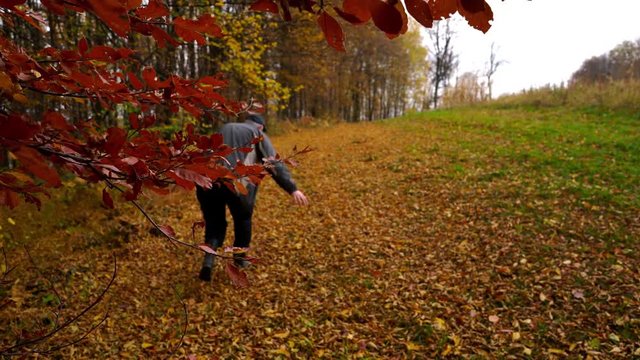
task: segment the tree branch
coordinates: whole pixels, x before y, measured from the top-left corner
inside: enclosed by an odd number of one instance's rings
[[[38,338],[18,343],[5,349],[0,350],[0,355],[6,355],[11,356],[21,354],[15,350],[40,343],[50,338],[82,317],[92,309],[99,303],[101,302],[107,292],[115,281],[117,273],[117,258],[113,255],[114,270],[110,280],[107,285],[99,295],[89,306],[85,307],[82,311],[48,333]],[[89,330],[93,331],[95,327]],[[72,341],[69,345],[73,345]]]

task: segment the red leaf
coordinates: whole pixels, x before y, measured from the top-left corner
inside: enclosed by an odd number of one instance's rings
[[[175,182],[175,184],[185,189],[190,191],[194,189],[195,187],[194,183],[191,181],[186,180],[182,177],[177,175],[174,171],[168,171],[166,174],[167,177],[173,179]]]
[[[120,151],[124,145],[126,141],[127,132],[120,128],[116,127],[112,127],[107,130],[107,137],[106,142],[104,145],[104,149],[109,155],[113,156],[117,156]]]
[[[95,46],[83,56],[88,59],[103,61],[111,61],[116,59],[117,55],[116,50],[111,47],[105,46]],[[75,60],[77,59],[71,58],[66,58],[65,60]]]
[[[176,236],[176,234],[172,227],[168,225],[161,225],[157,227],[160,229],[159,230],[166,236],[171,238],[175,238]]]
[[[258,0],[250,6],[250,10],[255,11],[266,12],[270,12],[275,14],[279,14],[279,9],[276,3],[272,0]]]
[[[10,116],[0,115],[0,138],[4,138],[12,140],[22,140],[29,139],[35,135],[40,129],[40,127],[36,125],[30,124],[22,117],[12,113]]]
[[[121,1],[117,0],[87,0],[88,8],[119,36],[124,37],[130,30],[130,25],[127,10]]]
[[[10,184],[14,184],[17,182],[17,178],[14,176],[10,174],[6,173],[0,173],[0,182],[1,182],[8,185]],[[0,184],[0,188],[2,185],[3,184]]]
[[[254,149],[251,147],[239,147],[241,148],[237,148],[237,151],[245,153],[249,153],[253,151]]]
[[[113,200],[106,188],[103,189],[102,197],[103,203],[106,207],[110,209],[114,209],[114,205]]]
[[[460,0],[458,8],[462,8],[466,11],[470,13],[484,12],[485,8],[485,1],[483,0]]]
[[[86,38],[84,37],[83,37],[79,40],[78,45],[78,49],[81,55],[83,55],[87,52],[88,48],[88,43]]]
[[[217,37],[222,37],[222,29],[216,24],[213,16],[209,14],[205,14],[196,20],[183,19],[182,17],[178,17],[173,20],[174,28],[177,35],[187,42],[197,41],[201,45],[206,45],[206,40],[203,34],[206,34]]]
[[[239,288],[245,288],[249,286],[249,282],[247,276],[245,272],[237,268],[232,262],[228,261],[225,266],[225,270],[230,279],[235,286]]]
[[[137,160],[132,166],[133,169],[137,179],[142,179],[148,177],[151,173],[150,169],[149,168],[144,161],[140,160]]]
[[[197,221],[199,222],[194,222],[192,225],[192,237],[194,240],[195,242],[195,232],[197,228],[204,228],[205,226],[205,221]],[[203,250],[207,251],[204,249],[203,249]],[[205,243],[204,245],[206,245]]]
[[[238,163],[234,170],[236,174],[240,177],[250,175],[260,175],[264,170],[264,166],[260,165],[244,165],[240,163]]]
[[[19,199],[17,195],[14,191],[4,188],[0,188],[0,205],[8,206],[10,209],[14,209],[19,203]]]
[[[224,141],[222,134],[218,133],[215,133],[210,136],[210,149],[214,150],[217,149],[223,145],[223,141]]]
[[[323,11],[318,17],[317,21],[324,34],[328,44],[335,49],[343,52],[345,51],[344,44],[344,34],[338,22],[325,11]]]
[[[370,20],[372,16],[372,14],[369,8],[369,1],[357,0],[344,0],[342,9],[346,13],[354,16],[359,19],[362,24]]]
[[[375,25],[381,30],[388,34],[396,35],[401,33],[403,26],[403,21],[402,16],[396,7],[381,0],[368,0],[369,4],[369,8]]]
[[[207,253],[216,255],[218,253],[208,245],[206,244],[201,244],[197,246],[202,250]]]
[[[233,184],[235,189],[235,192],[239,193],[241,195],[247,195],[248,193],[248,191],[246,187],[243,183],[239,181],[235,181]]]
[[[43,119],[44,119],[43,124],[57,130],[68,131],[73,131],[76,129],[67,122],[65,118],[59,113],[54,111],[49,110],[44,114]]]
[[[38,151],[34,149],[26,147],[20,147],[18,150],[12,151],[13,153],[19,161],[22,167],[29,173],[45,181],[50,186],[56,187],[61,186],[62,183],[58,174],[54,169],[50,167],[46,160],[42,157]]]
[[[407,10],[412,17],[422,25],[428,28],[432,27],[433,23],[433,17],[430,9],[428,5],[426,0],[405,0]]]
[[[142,2],[142,0],[127,0],[127,10],[132,10],[137,8],[141,6]]]
[[[192,170],[187,169],[183,168],[178,168],[174,170],[177,175],[184,179],[194,183],[206,189],[211,188],[212,184],[212,180],[207,177],[200,174]]]
[[[0,0],[0,7],[7,8],[12,8],[18,5],[21,5],[25,3],[27,1],[25,0]]]
[[[215,88],[225,87],[228,83],[228,82],[224,80],[217,77],[211,76],[204,76],[197,81],[200,83],[205,84],[211,86]]]
[[[143,118],[143,122],[142,126],[143,128],[147,128],[155,124],[156,118],[154,115],[148,115],[150,116],[146,116]]]
[[[461,5],[458,9],[460,13],[467,21],[469,25],[485,33],[489,30],[491,26],[490,21],[493,20],[493,13],[490,7],[487,3],[483,1],[484,6],[483,10],[475,12],[471,12]],[[466,5],[475,11],[479,7],[475,2],[470,2]]]
[[[134,73],[130,72],[127,75],[130,83],[135,90],[139,90],[143,89],[144,85],[143,84],[140,80]]]
[[[138,114],[134,113],[130,113],[129,116],[129,120],[131,128],[135,130],[139,129],[140,125],[138,118]]]
[[[147,83],[148,86],[154,89],[157,88],[156,73],[155,69],[147,67],[143,70],[142,75],[143,80]]]
[[[206,41],[205,37],[200,33],[194,30],[193,28],[189,26],[189,20],[186,20],[180,17],[178,17],[173,20],[174,25],[174,29],[177,35],[187,42],[191,42],[195,41],[201,45],[205,45]]]
[[[386,35],[388,39],[393,39],[407,32],[408,30],[408,18],[404,7],[402,3],[403,2],[398,1],[394,6],[398,11],[401,16],[402,20],[402,26],[401,30],[399,34],[391,34],[387,33]]]
[[[29,193],[24,193],[22,194],[24,198],[26,203],[30,203],[35,205],[40,212],[41,208],[42,203],[40,199],[33,195]],[[45,194],[48,196],[48,195],[46,192]]]
[[[172,37],[164,30],[157,26],[150,26],[150,31],[151,35],[161,48],[166,46],[166,44],[170,44],[173,46],[178,46],[179,42]]]
[[[339,16],[348,22],[354,25],[358,25],[363,24],[366,23],[356,16],[345,12],[339,8],[338,7],[334,7],[334,9]]]
[[[145,20],[148,20],[165,16],[171,15],[168,9],[161,1],[157,0],[150,0],[148,5],[142,8],[138,8],[135,12],[139,17]]]
[[[457,11],[458,7],[457,0],[429,0],[429,4],[431,11],[432,16],[434,20],[444,19],[448,18]]]

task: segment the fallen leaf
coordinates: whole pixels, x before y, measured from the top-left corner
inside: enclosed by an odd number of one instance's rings
[[[584,299],[584,293],[583,291],[578,289],[574,289],[573,291],[572,289],[572,294],[574,298],[579,299]]]

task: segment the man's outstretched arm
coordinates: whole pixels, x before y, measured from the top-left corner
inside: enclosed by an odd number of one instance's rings
[[[308,205],[308,200],[304,193],[297,189],[297,185],[292,179],[290,171],[282,161],[272,160],[266,160],[269,164],[268,170],[271,174],[273,178],[280,187],[292,196],[293,203],[297,205]],[[265,134],[263,140],[260,144],[260,153],[267,159],[275,159],[276,152],[269,138]]]

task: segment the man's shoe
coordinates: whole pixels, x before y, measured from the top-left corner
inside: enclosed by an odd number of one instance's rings
[[[243,269],[247,268],[253,264],[250,261],[246,259],[246,255],[244,253],[240,253],[238,254],[234,254],[234,263],[237,268],[242,269]]]
[[[203,281],[207,282],[211,281],[211,274],[212,270],[211,267],[205,267],[202,267],[200,272],[199,275],[199,279]]]

